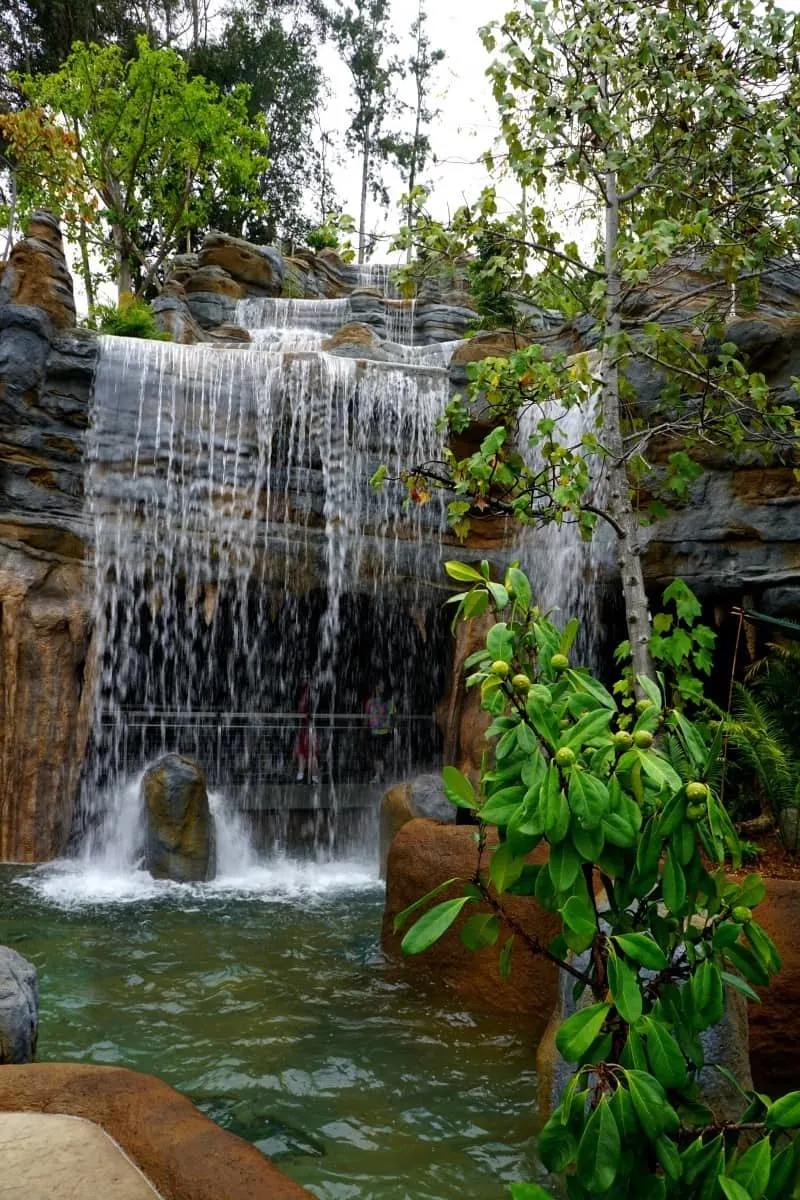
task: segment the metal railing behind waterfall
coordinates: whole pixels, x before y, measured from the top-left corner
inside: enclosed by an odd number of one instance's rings
[[[102,725],[116,727],[121,758],[115,765],[124,777],[135,774],[163,753],[174,752],[193,758],[203,768],[209,786],[255,802],[264,789],[276,785],[316,781],[325,784],[365,784],[378,778],[383,781],[441,766],[441,735],[433,715],[393,715],[388,733],[372,734],[363,713],[318,713],[312,716],[295,713],[238,713],[206,711],[151,711],[126,709],[103,713]]]

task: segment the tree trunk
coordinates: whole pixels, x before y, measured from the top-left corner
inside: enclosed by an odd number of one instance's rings
[[[78,239],[81,258],[81,269],[87,300],[87,304],[90,314],[95,305],[96,299],[91,271],[86,224],[84,220],[80,220]]]
[[[118,303],[125,293],[132,294],[133,290],[132,281],[132,273],[130,255],[127,249],[123,235],[122,230],[114,227],[113,234],[117,260],[117,275]]]
[[[605,175],[605,264],[607,291],[605,324],[601,371],[601,395],[603,439],[610,457],[608,471],[608,509],[617,527],[617,558],[620,574],[634,679],[641,675],[653,678],[655,674],[649,649],[650,617],[643,575],[639,524],[631,502],[629,483],[624,461],[620,417],[619,371],[617,363],[618,352],[615,340],[621,331],[620,282],[617,249],[619,229],[619,203],[615,170],[608,170]],[[644,694],[636,682],[637,694]]]
[[[364,130],[363,141],[362,174],[359,227],[358,264],[364,264],[365,256],[367,240],[366,233],[366,218],[370,149],[370,128],[368,124]]]

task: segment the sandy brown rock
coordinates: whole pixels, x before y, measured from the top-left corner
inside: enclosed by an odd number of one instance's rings
[[[797,938],[800,927],[800,881],[767,878],[767,897],[757,908],[755,918],[775,941],[783,960],[783,967],[768,989],[761,991],[762,1003],[749,1005],[751,1062],[756,1087],[776,1097],[786,1091],[800,1089],[800,1048],[794,1033],[800,989],[800,943]]]
[[[499,329],[481,331],[455,349],[451,361],[451,365],[457,365],[480,361],[490,357],[505,357],[517,350],[525,348],[531,344],[529,340],[520,334],[516,334],[512,331]]]
[[[88,703],[91,687],[85,686],[91,674],[88,629],[87,591],[82,563],[60,561],[51,555],[22,547],[0,543],[0,834],[0,860],[31,862],[53,859],[64,851],[70,831],[80,772],[88,734]]]
[[[14,245],[0,283],[0,299],[10,304],[37,307],[47,313],[56,329],[66,329],[75,326],[76,313],[72,278],[66,263],[60,229],[57,221],[47,213],[35,212],[30,219],[27,236]]]
[[[394,837],[388,860],[386,905],[383,922],[382,945],[388,956],[401,961],[408,976],[425,976],[456,991],[463,1005],[479,1010],[496,1009],[525,1015],[540,1033],[551,1016],[557,997],[557,971],[551,963],[529,950],[518,938],[514,948],[511,975],[504,984],[497,969],[502,937],[496,946],[470,952],[460,941],[459,931],[469,913],[462,915],[432,950],[412,958],[401,956],[400,944],[404,931],[395,935],[392,927],[394,916],[441,882],[456,876],[466,880],[475,872],[476,854],[473,826],[442,825],[422,818],[407,822]],[[558,930],[558,918],[545,912],[532,897],[508,897],[504,901],[514,920],[546,946]],[[457,884],[439,895],[433,903],[461,894],[461,885]],[[538,849],[531,861],[542,861],[543,855]]]
[[[323,342],[321,348],[326,351],[330,351],[345,345],[354,345],[370,347],[380,347],[380,341],[375,332],[369,325],[359,322],[352,322],[343,326]]]
[[[176,754],[166,754],[146,771],[142,786],[146,828],[145,859],[146,867],[155,878],[170,879],[179,882],[204,882],[215,875],[214,830],[203,771],[193,761]]]
[[[231,276],[226,270],[219,266],[204,266],[199,268],[186,278],[183,285],[187,294],[199,292],[204,293],[216,293],[234,299],[239,299],[245,295],[245,288],[243,284]]]
[[[283,1175],[255,1147],[218,1127],[175,1090],[156,1078],[120,1068],[78,1064],[41,1064],[26,1066],[4,1066],[0,1072],[0,1111],[16,1111],[73,1114],[95,1122],[114,1138],[166,1200],[309,1200],[310,1193]]]
[[[199,257],[200,268],[220,267],[234,280],[243,286],[247,294],[271,296],[281,295],[283,276],[283,261],[279,252],[273,248],[260,246],[216,231],[212,231],[206,235]]]

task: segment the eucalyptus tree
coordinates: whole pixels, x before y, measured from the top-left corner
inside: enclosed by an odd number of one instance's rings
[[[445,57],[445,50],[433,48],[426,28],[427,16],[423,0],[419,0],[417,15],[410,29],[413,50],[405,64],[405,73],[414,83],[414,103],[403,107],[411,112],[413,119],[413,131],[409,136],[397,135],[388,139],[389,152],[403,176],[405,185],[405,215],[408,241],[407,257],[410,262],[413,251],[413,230],[420,200],[417,189],[431,149],[428,130],[439,111],[430,107],[430,97],[436,69]]]
[[[338,7],[331,19],[333,33],[341,56],[350,73],[353,98],[350,127],[344,136],[347,147],[359,153],[361,161],[358,261],[364,263],[368,243],[367,226],[367,201],[369,192],[386,202],[387,198],[382,182],[380,167],[389,154],[389,142],[382,137],[383,126],[394,104],[393,85],[399,64],[387,58],[388,49],[397,41],[391,29],[389,0],[353,0],[352,4],[338,0]]]
[[[725,332],[731,313],[754,309],[765,280],[775,282],[783,269],[797,270],[800,235],[798,17],[766,0],[527,0],[481,36],[495,57],[489,72],[501,118],[504,163],[535,202],[501,222],[491,188],[476,207],[462,209],[450,230],[431,224],[421,238],[428,252],[468,248],[491,231],[496,273],[500,245],[515,265],[534,263],[537,274],[527,280],[529,297],[591,313],[596,353],[578,360],[546,359],[538,345],[473,369],[473,387],[495,411],[498,429],[481,453],[468,460],[426,466],[422,474],[461,493],[451,504],[451,519],[461,533],[480,511],[505,511],[525,521],[576,520],[588,537],[601,517],[614,526],[635,676],[652,675],[649,621],[635,492],[641,482],[682,498],[699,469],[694,452],[711,443],[734,455],[753,451],[794,455],[798,433],[795,395],[770,393],[762,373],[749,371]],[[600,416],[576,446],[567,443],[551,407],[533,423],[539,467],[522,460],[508,431],[524,408],[557,400],[565,407],[588,405],[596,397]],[[646,422],[636,415],[628,371],[637,359],[660,379],[660,398]],[[554,186],[575,196],[574,224],[587,236],[565,238],[547,205]],[[591,457],[599,458],[607,493],[602,505],[592,495]],[[673,446],[664,472],[650,470],[655,439]],[[466,424],[466,408],[456,403],[449,411],[452,424]]]

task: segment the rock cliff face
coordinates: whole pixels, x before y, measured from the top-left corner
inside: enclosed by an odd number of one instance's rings
[[[96,352],[94,338],[74,329],[74,300],[57,227],[51,218],[37,216],[31,223],[31,235],[16,246],[0,280],[0,859],[33,861],[51,858],[63,851],[68,837],[87,733],[83,699],[89,640],[86,569],[86,527],[83,509],[84,439]]]

